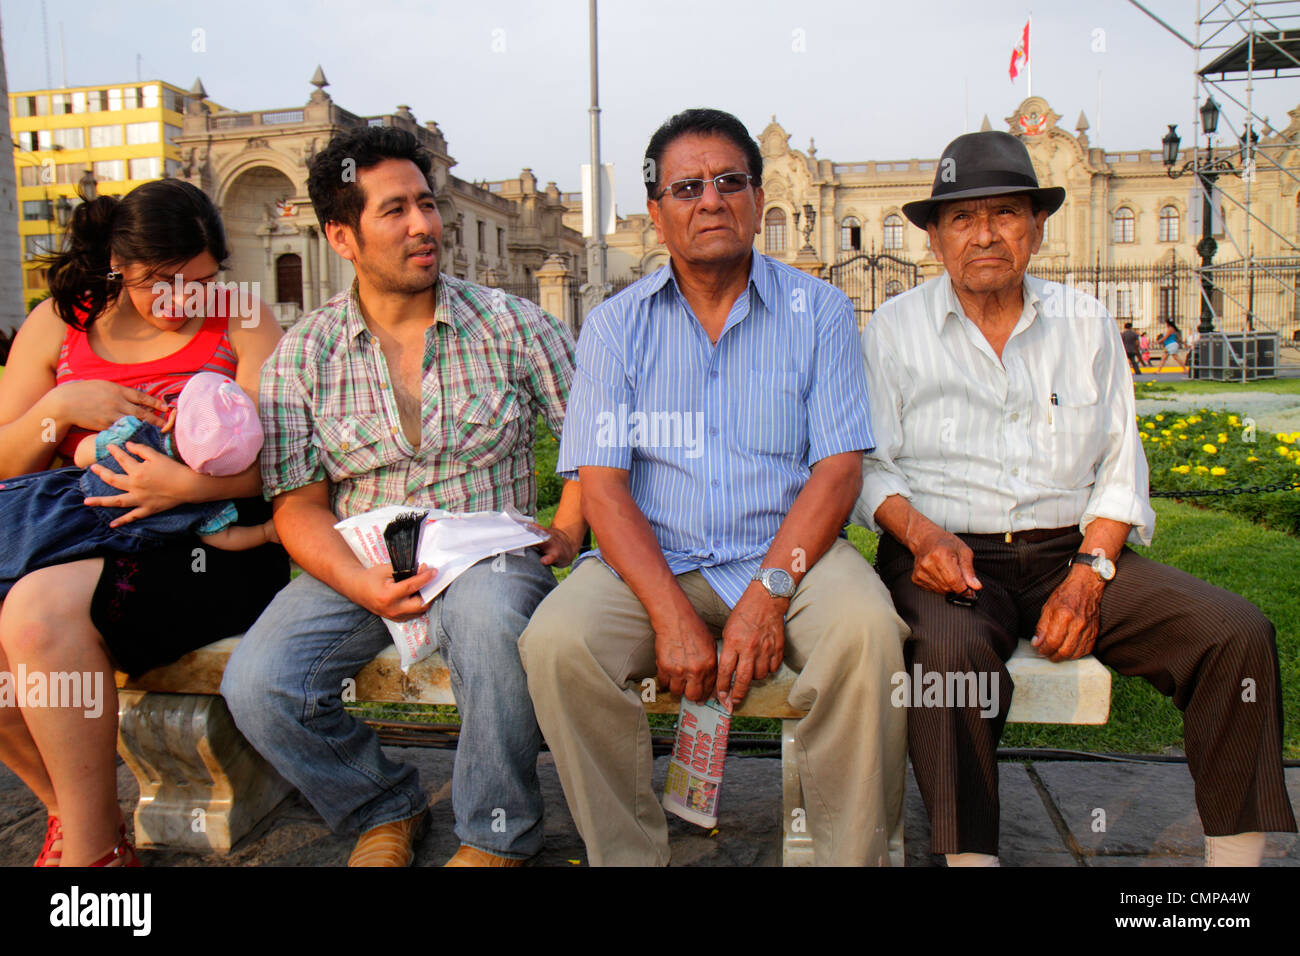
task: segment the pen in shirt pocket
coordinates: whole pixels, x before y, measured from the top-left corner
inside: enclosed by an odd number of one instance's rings
[[[1054,414],[1052,409],[1058,405],[1058,398],[1057,393],[1053,392],[1050,395],[1050,404],[1048,418],[1049,427],[1054,424]]]

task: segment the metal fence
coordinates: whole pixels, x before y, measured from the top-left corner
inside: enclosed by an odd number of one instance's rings
[[[1176,265],[1139,265],[1105,266],[1094,264],[1031,267],[1030,274],[1076,287],[1098,298],[1118,321],[1132,322],[1135,328],[1157,338],[1163,322],[1170,318],[1186,338],[1199,326],[1203,295],[1200,269],[1184,262]],[[1255,332],[1277,332],[1282,346],[1300,347],[1300,257],[1277,258],[1217,263],[1209,270],[1214,289],[1210,299],[1216,330],[1233,335]]]

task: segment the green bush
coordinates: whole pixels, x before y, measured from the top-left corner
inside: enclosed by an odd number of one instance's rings
[[[1269,433],[1256,429],[1253,423],[1229,412],[1202,409],[1184,414],[1161,413],[1138,417],[1139,429],[1149,462],[1152,491],[1195,491],[1300,482],[1300,433]],[[1212,508],[1235,513],[1275,529],[1292,534],[1300,534],[1300,489],[1265,493],[1199,497],[1184,499]]]
[[[559,503],[564,481],[555,471],[559,447],[558,441],[540,415],[536,421],[534,449],[535,463],[535,472],[538,484],[538,495],[537,508],[539,512]]]

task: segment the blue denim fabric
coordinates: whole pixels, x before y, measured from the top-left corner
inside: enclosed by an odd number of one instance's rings
[[[372,729],[345,712],[341,699],[342,684],[392,642],[382,620],[304,572],[280,592],[237,647],[226,667],[221,690],[240,730],[273,766],[306,797],[334,831],[357,833],[416,814],[429,802],[413,766],[396,764],[385,756]],[[535,551],[477,562],[436,598],[429,613],[451,680],[462,721],[451,786],[456,832],[462,843],[500,856],[523,859],[539,853],[543,843],[543,803],[535,767],[541,740],[516,644],[535,607],[555,585],[554,575]]]
[[[229,502],[188,503],[111,529],[108,524],[129,509],[83,505],[84,497],[122,494],[86,469],[70,467],[24,475],[0,482],[0,598],[4,597],[20,577],[37,569],[109,553],[128,553],[159,547],[211,522],[229,506]],[[154,426],[146,425],[131,439],[160,448],[162,437]],[[123,469],[110,454],[99,463],[121,474]]]

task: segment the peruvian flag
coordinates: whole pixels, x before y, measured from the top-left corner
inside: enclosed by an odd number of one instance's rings
[[[1024,27],[1022,38],[1019,45],[1012,50],[1009,71],[1010,78],[1012,82],[1018,77],[1021,68],[1027,64],[1029,59],[1030,35],[1030,21],[1027,21]]]

